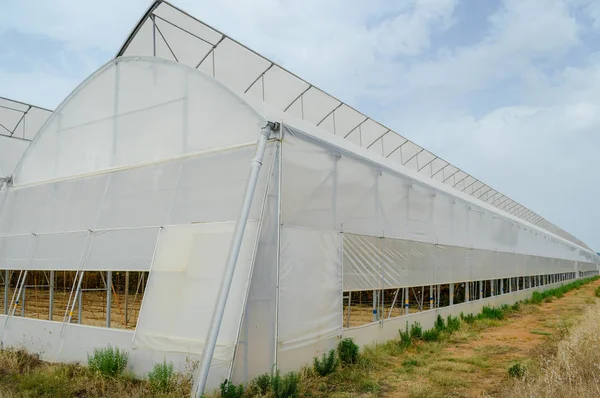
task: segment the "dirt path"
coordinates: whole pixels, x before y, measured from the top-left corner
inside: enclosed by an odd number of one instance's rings
[[[497,396],[508,379],[507,370],[513,364],[519,362],[526,366],[543,348],[543,344],[550,335],[557,333],[563,322],[571,320],[579,315],[587,303],[594,298],[593,289],[600,286],[599,280],[567,293],[563,298],[538,305],[527,305],[509,318],[501,321],[485,320],[465,328],[451,336],[450,341],[444,344],[428,344],[410,350],[395,363],[395,369],[384,378],[389,386],[383,395],[387,397],[490,397]]]

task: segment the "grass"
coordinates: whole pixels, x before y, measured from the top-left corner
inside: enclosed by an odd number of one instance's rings
[[[326,360],[337,353],[339,363],[334,370],[323,376],[310,366],[298,373],[263,375],[251,382],[242,392],[238,385],[225,384],[225,397],[285,397],[308,396],[314,397],[375,396],[394,391],[395,383],[404,382],[404,393],[412,397],[439,397],[464,394],[460,392],[469,387],[471,378],[476,374],[491,375],[501,371],[509,378],[509,367],[518,364],[502,362],[497,359],[508,354],[511,347],[501,344],[492,344],[473,349],[469,355],[454,355],[452,349],[478,338],[480,332],[488,328],[506,324],[512,316],[535,312],[535,305],[515,304],[511,306],[485,307],[480,314],[446,318],[438,317],[432,330],[424,330],[417,323],[400,332],[398,340],[364,347],[360,353],[352,340],[342,340],[336,352],[326,354]],[[154,381],[137,379],[126,372],[126,360],[114,349],[111,354],[106,348],[101,355],[91,355],[98,364],[91,367],[63,364],[48,364],[22,350],[0,350],[0,396],[81,397],[178,397],[190,395],[191,381],[187,371],[182,375],[173,373],[170,363],[157,364],[149,378]],[[594,364],[579,357],[597,355],[587,347],[600,345],[600,302],[594,299],[598,314],[585,316],[596,322],[593,327],[588,325],[586,331],[578,333],[578,326],[568,322],[559,322],[548,339],[552,340],[577,335],[581,340],[570,338],[569,344],[542,344],[545,359],[553,357],[541,367],[525,363],[526,373],[552,370],[558,354],[565,355],[570,364],[582,362],[592,370]],[[511,377],[516,392],[527,392],[509,396],[554,396],[540,393],[530,394],[532,379]],[[565,383],[574,387],[574,393],[568,396],[584,396],[582,388],[593,388],[587,381],[588,373],[575,373],[579,380]],[[562,290],[543,297],[557,297],[598,278],[591,278],[564,285]],[[544,372],[534,373],[536,382],[542,383]],[[547,332],[534,329],[530,333],[542,334]],[[105,373],[99,369],[105,367],[113,370]],[[600,353],[597,358],[591,358],[600,364]]]
[[[600,362],[600,351],[596,348],[600,346],[600,302],[596,302],[586,308],[578,323],[569,327],[561,329],[561,335],[549,340],[539,358],[539,365],[533,369],[525,368],[504,395],[508,398],[528,396],[562,398],[600,396],[600,378],[597,367]],[[512,375],[516,371],[510,368],[508,373]]]
[[[149,381],[137,379],[125,372],[111,377],[103,376],[99,371],[83,366],[72,364],[52,364],[41,361],[37,355],[30,354],[21,349],[5,349],[0,351],[0,397],[113,397],[117,398],[134,397],[161,397],[165,398],[187,396],[191,388],[190,378],[183,375],[174,375],[172,389],[167,392],[156,391]]]

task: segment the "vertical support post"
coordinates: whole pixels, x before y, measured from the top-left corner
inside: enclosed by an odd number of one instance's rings
[[[430,285],[429,291],[429,295],[430,309],[432,309],[434,308],[433,293],[434,295],[433,289],[433,285]]]
[[[78,293],[78,298],[77,296],[78,304],[78,319],[77,323],[80,324],[82,324],[82,299],[83,289],[80,289]]]
[[[128,296],[129,284],[129,280],[130,274],[129,276],[129,271],[126,271],[125,276],[125,289],[124,296],[125,294],[124,301],[125,305],[124,314],[125,319],[124,324],[125,322],[125,327],[127,326],[129,318],[128,305]]]
[[[480,280],[479,283],[479,299],[482,299],[483,297],[483,281]]]
[[[54,296],[54,294],[55,274],[53,273],[56,272],[52,270],[51,272],[50,270],[49,292],[49,311],[48,318],[51,322],[53,319]]]
[[[494,288],[494,284],[495,280],[491,279],[490,282],[490,295],[492,298],[495,294]]]
[[[504,278],[500,279],[500,294],[504,295],[504,279],[502,279]]]
[[[437,293],[436,298],[437,296],[437,302],[436,307],[439,308],[440,308],[441,296],[441,286],[439,283],[437,286]]]
[[[5,270],[4,285],[5,283],[4,290],[4,314],[7,315],[9,307],[8,306],[8,300],[10,285],[10,272],[9,270]]]
[[[378,320],[377,315],[377,310],[378,306],[377,301],[377,290],[373,290],[372,292],[373,300],[372,310],[373,318],[373,322],[375,322]]]
[[[468,282],[465,282],[465,302],[469,302],[470,298],[470,282],[466,281]]]
[[[245,191],[239,216],[236,223],[230,250],[225,267],[224,274],[219,291],[207,335],[205,339],[206,343],[201,355],[201,360],[198,368],[199,372],[198,382],[193,389],[194,395],[198,398],[202,395],[207,381],[211,363],[224,314],[228,296],[232,283],[247,223],[249,216],[254,194],[258,181],[259,174],[264,156],[271,133],[279,130],[279,123],[268,122],[266,126],[262,128],[256,147],[256,151],[251,163],[249,176]]]
[[[25,317],[25,308],[26,290],[27,286],[24,285],[22,291],[21,309],[21,316],[24,317]]]
[[[454,283],[450,283],[449,286],[449,304],[451,307],[454,303],[454,289],[455,285]]]
[[[409,292],[408,287],[406,287],[404,288],[405,306],[405,315],[408,315],[409,313]]]
[[[512,284],[513,278],[511,277],[512,278],[508,278],[508,292],[512,292]]]
[[[350,320],[351,302],[351,291],[349,291],[348,296],[348,301],[347,314],[347,318],[346,327],[349,328],[350,326]]]
[[[106,309],[106,327],[110,328],[111,324],[111,316],[112,294],[112,271],[107,271],[106,288],[107,293],[106,304],[107,308]]]

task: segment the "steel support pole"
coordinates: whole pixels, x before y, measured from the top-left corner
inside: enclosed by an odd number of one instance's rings
[[[7,315],[9,309],[8,304],[8,300],[10,285],[10,272],[9,270],[5,270],[5,276],[4,285],[5,283],[4,290],[4,314]]]
[[[433,293],[433,285],[430,285],[429,293],[430,309],[432,309],[434,308]]]
[[[483,281],[479,281],[479,299],[483,299]]]
[[[48,318],[50,321],[53,320],[54,294],[54,290],[55,276],[53,269],[51,272],[50,270],[49,297],[49,311]]]
[[[112,271],[107,271],[106,282],[106,290],[107,294],[106,303],[107,308],[106,309],[106,327],[110,328],[111,324],[111,317],[112,295]]]
[[[128,296],[129,284],[129,280],[130,274],[129,276],[129,271],[126,271],[125,276],[125,289],[124,293],[125,297],[124,296],[125,307],[124,311],[125,317],[125,326],[127,326],[129,318],[128,307]]]
[[[372,294],[373,298],[372,302],[372,306],[373,322],[376,322],[378,319],[378,292],[377,290],[373,290]]]
[[[450,283],[449,286],[449,304],[451,307],[454,303],[454,283]]]
[[[409,313],[409,288],[406,287],[404,290],[405,298],[405,315],[408,315]]]
[[[490,280],[490,295],[492,298],[495,294],[494,285],[495,280],[491,279],[493,280]]]
[[[79,293],[77,298],[78,302],[78,324],[82,324],[82,296],[83,290],[81,289],[80,288]]]
[[[470,298],[470,282],[465,282],[465,302],[469,302]]]
[[[22,292],[21,309],[21,316],[24,317],[25,317],[25,309],[26,291],[27,286],[23,286]]]
[[[236,223],[230,250],[224,272],[224,276],[222,280],[206,339],[206,345],[202,351],[200,364],[198,368],[199,374],[198,381],[193,391],[197,398],[201,397],[205,388],[212,360],[226,305],[241,247],[253,199],[254,194],[258,181],[259,174],[264,156],[271,133],[279,129],[279,123],[268,122],[266,126],[262,128],[256,147],[256,151],[250,165],[250,172],[239,217]]]

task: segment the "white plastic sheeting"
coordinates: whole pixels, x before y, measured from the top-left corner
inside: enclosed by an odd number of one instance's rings
[[[276,366],[283,371],[294,370],[335,346],[343,332],[342,291],[443,283],[593,269],[599,257],[587,250],[500,211],[407,168],[307,124],[273,116],[278,112],[258,111],[212,79],[182,64],[156,59],[120,59],[103,67],[64,101],[23,159],[14,186],[0,190],[0,268],[51,270],[151,270],[135,336],[129,346],[135,371],[147,373],[152,361],[173,357],[180,369],[186,358],[197,359],[202,352],[248,176],[249,167],[264,114],[272,121],[283,121],[281,134],[268,145],[211,368],[209,388],[216,387],[224,378],[245,381]],[[70,340],[95,333],[69,327],[61,339],[50,337],[48,343],[65,360],[79,360],[82,356],[62,347],[90,347]],[[10,337],[42,334],[31,330],[32,322],[16,322]],[[324,110],[311,105],[305,109],[307,118],[329,120]],[[245,76],[232,76],[230,84],[246,84]],[[104,343],[110,334],[99,328],[99,342]],[[182,105],[188,100],[198,102],[192,109]],[[375,328],[363,336],[377,338]],[[107,84],[116,80],[119,90]]]
[[[529,276],[573,272],[577,266],[576,261],[468,248],[397,239],[357,235],[345,233],[344,238],[343,278],[345,291],[353,291],[442,284],[454,282],[508,278],[518,276]],[[596,269],[595,263],[580,263],[580,269]]]
[[[177,64],[153,58],[119,58],[106,64],[86,80],[59,106],[25,154],[15,173],[14,184],[20,185],[92,173],[142,163],[148,163],[193,153],[255,141],[256,130],[264,125],[262,117],[229,90],[224,90],[218,82],[182,64]],[[104,98],[101,103],[96,98]]]
[[[282,217],[285,224],[364,235],[393,238],[474,249],[556,258],[574,261],[590,261],[594,256],[591,252],[566,243],[535,228],[522,224],[499,213],[479,207],[472,202],[453,196],[421,180],[417,180],[402,173],[400,169],[395,170],[369,159],[365,159],[336,147],[325,141],[290,128],[285,128],[283,165],[282,206]]]
[[[342,330],[342,281],[341,258],[341,234],[332,231],[283,226],[281,232],[281,254],[279,276],[278,341],[278,367],[285,371],[295,369],[311,361],[317,351],[331,349]]]
[[[135,335],[134,348],[144,348],[164,352],[173,352],[198,354],[202,352],[217,298],[233,234],[235,222],[227,223],[208,223],[164,228],[161,232],[161,237],[152,269]],[[215,386],[228,377],[232,364],[237,338],[237,334],[243,309],[252,262],[257,233],[257,221],[249,221],[246,230],[216,347],[209,376],[209,385]]]
[[[584,243],[542,217],[429,151],[332,96],[233,39],[168,3],[158,0],[152,3],[147,12],[120,49],[118,56],[154,56],[182,63],[202,71],[218,80],[239,94],[246,94],[269,104],[274,108],[304,121],[324,131],[346,139],[383,157],[389,158],[425,176],[441,182],[454,189],[506,211],[583,247],[589,249]]]
[[[52,112],[49,110],[20,102],[0,97],[0,177],[7,177],[11,175],[23,154],[30,144],[31,141]]]

